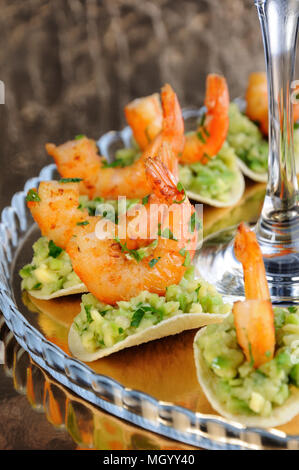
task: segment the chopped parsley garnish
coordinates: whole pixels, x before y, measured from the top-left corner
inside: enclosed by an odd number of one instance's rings
[[[144,258],[150,255],[151,250],[152,250],[157,247],[158,241],[159,240],[155,240],[147,246],[146,247],[142,247],[138,249],[129,249],[125,241],[124,245],[117,236],[115,240],[120,246],[121,247],[121,251],[124,252],[127,258],[139,262]]]
[[[81,134],[75,136],[75,140],[79,140],[85,137],[85,135]]]
[[[132,318],[130,326],[137,327],[139,326],[142,319],[145,313],[145,310],[142,308],[138,308],[134,313]]]
[[[142,204],[145,205],[147,204],[149,199],[149,195],[148,195],[142,198]]]
[[[193,212],[193,213],[190,218],[189,225],[189,231],[192,233],[194,233],[195,229],[198,230],[201,226],[201,222],[196,212]]]
[[[152,314],[157,314],[158,316],[158,322],[162,321],[163,317],[163,311],[154,307],[150,305],[146,305],[138,304],[136,309],[133,315],[130,326],[137,327],[141,324],[140,323],[146,312],[148,312]]]
[[[103,161],[102,167],[105,168],[123,167],[127,166],[123,159],[115,159],[113,162],[109,163],[108,161],[104,160]]]
[[[191,260],[189,251],[188,251],[184,248],[182,248],[179,252],[185,259],[183,265],[183,266],[188,267],[190,264]]]
[[[91,313],[92,305],[84,305],[84,307],[86,314],[87,322],[89,323],[93,322],[93,317],[92,319]]]
[[[162,257],[157,257],[159,258],[154,258],[149,261],[149,263],[148,263],[151,268],[153,268],[161,258]]]
[[[118,331],[120,335],[121,334],[124,333],[124,329],[120,327],[119,327]]]
[[[101,316],[103,316],[104,317],[109,310],[109,309],[101,311],[100,312]]]
[[[203,135],[201,131],[198,131],[197,134],[198,139],[203,143],[206,143],[206,140]]]
[[[176,201],[175,199],[174,203],[178,204],[182,204],[185,200],[186,199],[186,195],[185,190],[181,182],[178,182],[177,187],[178,191],[184,195],[183,199],[180,201]]]
[[[35,284],[32,288],[32,290],[37,290],[41,288],[42,287],[42,283],[39,282]]]
[[[205,122],[206,116],[205,112],[201,117],[201,119],[199,125],[201,127],[203,127]]]
[[[294,128],[295,130],[299,129],[299,122],[295,122],[294,124]]]
[[[40,202],[41,200],[36,190],[32,189],[30,189],[26,197],[26,201],[29,202]]]
[[[59,183],[76,183],[84,180],[81,178],[61,178],[59,181]]]
[[[81,226],[85,226],[89,224],[89,222],[85,220],[86,221],[79,222],[78,221],[76,225]]]
[[[184,267],[188,267],[190,264],[191,260],[189,251],[187,251],[186,254],[185,259],[183,265]]]
[[[50,240],[48,244],[49,252],[49,256],[55,258],[57,258],[63,250],[59,247],[51,240]]]
[[[249,350],[250,358],[250,364],[248,364],[252,367],[254,364],[254,360],[252,352],[252,347],[250,342],[248,346]]]
[[[297,309],[298,308],[294,306],[290,306],[289,308],[288,306],[288,311],[291,313],[296,313]]]
[[[174,236],[172,232],[169,228],[165,228],[167,229],[164,229],[162,234],[160,235],[164,238],[165,238],[177,241],[177,240]]]
[[[205,126],[203,126],[203,130],[207,137],[210,137],[210,133]]]

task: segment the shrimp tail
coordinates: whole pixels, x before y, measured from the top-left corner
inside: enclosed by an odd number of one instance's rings
[[[178,160],[175,154],[172,150],[170,146],[167,142],[163,142],[161,146],[158,151],[158,157],[164,165],[172,174],[175,178],[177,181],[178,179],[179,173]]]
[[[205,164],[219,152],[226,138],[229,125],[229,118],[228,114],[229,106],[229,94],[227,84],[225,78],[216,74],[208,74],[206,82],[206,93],[205,100],[206,112],[201,123],[196,132],[191,133],[186,136],[186,142],[183,153],[180,158],[180,162],[189,164],[198,161]]]
[[[184,129],[184,122],[180,105],[176,94],[172,88],[169,84],[165,84],[161,91],[161,98],[163,113],[163,126],[162,133],[164,138],[170,138],[172,148],[176,155],[182,153],[185,144]]]
[[[184,197],[184,192],[180,191],[177,187],[177,181],[175,177],[167,168],[163,162],[159,157],[159,155],[165,147],[163,144],[159,152],[158,157],[148,158],[145,163],[145,168],[147,177],[152,187],[154,192],[159,199],[164,201],[169,204],[182,201]]]
[[[238,228],[237,234],[235,240],[234,249],[236,257],[242,264],[244,273],[245,294],[247,299],[253,299],[268,300],[270,296],[266,275],[262,253],[258,244],[255,233],[243,223],[241,223]]]

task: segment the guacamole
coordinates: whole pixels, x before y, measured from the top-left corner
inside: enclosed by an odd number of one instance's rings
[[[183,165],[179,165],[179,178],[186,190],[188,190],[199,193],[201,196],[217,200],[223,202],[229,201],[231,196],[231,188],[236,176],[236,155],[232,147],[231,148],[226,141],[217,155],[209,160],[208,163],[204,164],[198,162],[191,164]]]
[[[82,283],[81,281],[74,271],[73,271],[70,259],[67,253],[45,237],[41,237],[33,244],[33,258],[31,262],[23,267],[19,273],[22,278],[21,288],[25,290],[38,290],[40,295],[48,296],[57,291],[69,288]]]
[[[265,139],[259,129],[258,125],[252,121],[245,115],[240,110],[236,103],[231,103],[229,110],[229,128],[227,138],[228,143],[234,150],[236,154],[246,165],[249,169],[256,173],[264,174],[267,173],[268,163],[268,153],[269,149],[268,140]],[[299,130],[295,124],[294,133],[294,151],[295,155],[299,155]]]
[[[167,288],[165,296],[161,296],[144,291],[129,301],[120,301],[114,306],[101,303],[91,294],[82,295],[81,311],[74,321],[74,325],[81,338],[82,344],[87,351],[92,352],[102,348],[109,348],[129,336],[156,325],[162,321],[177,315],[188,313],[198,313],[205,312],[223,314],[228,313],[231,309],[230,304],[224,304],[222,298],[213,287],[201,279],[194,279],[194,267],[189,267],[180,283]]]
[[[141,152],[139,148],[137,143],[135,142],[133,138],[131,139],[132,147],[128,148],[122,148],[116,151],[115,154],[115,158],[112,163],[108,163],[108,162],[103,165],[106,167],[124,167],[132,165],[135,161],[139,159],[141,155]]]
[[[290,386],[299,387],[299,307],[290,307],[288,308],[274,308],[275,322],[276,349],[274,358],[268,362],[255,369],[251,362],[247,361],[237,342],[235,326],[232,313],[220,324],[208,325],[203,332],[197,339],[198,350],[213,376],[209,383],[219,400],[230,413],[267,417],[271,415],[272,409],[283,404],[291,394]]]

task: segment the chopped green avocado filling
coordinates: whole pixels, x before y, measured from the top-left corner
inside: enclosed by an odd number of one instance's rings
[[[33,258],[30,264],[25,265],[20,271],[19,273],[23,280],[21,285],[22,289],[29,290],[38,290],[41,295],[47,296],[62,289],[66,289],[75,285],[81,284],[81,281],[74,271],[73,271],[70,259],[66,252],[59,247],[51,240],[49,240],[45,237],[41,237],[33,244]]]
[[[299,307],[291,307],[291,309],[281,308],[274,308],[275,321],[276,349],[274,358],[257,369],[253,367],[252,362],[248,362],[237,342],[235,326],[232,314],[225,318],[221,324],[208,325],[203,334],[198,337],[197,344],[200,353],[213,378],[209,383],[220,401],[229,412],[236,414],[257,415],[266,417],[271,415],[273,408],[282,405],[291,394],[291,386],[299,387]]]
[[[241,111],[236,103],[231,103],[229,110],[229,128],[227,138],[228,143],[232,147],[239,158],[245,163],[248,168],[254,172],[263,174],[267,172],[268,164],[268,149],[269,151],[268,141],[263,136],[259,129],[258,125],[253,122],[245,115]],[[294,130],[294,149],[295,155],[299,155],[299,131],[295,125]]]
[[[236,176],[236,156],[234,150],[225,142],[217,155],[205,164],[198,162],[189,165],[179,165],[179,177],[181,182],[185,189],[191,191],[199,193],[202,196],[224,202],[230,201],[231,193],[231,188]]]
[[[86,196],[79,196],[79,209],[87,209],[90,216],[99,215],[113,221],[117,224],[119,213],[124,213],[130,208],[137,203],[140,202],[138,199],[121,199],[120,201],[116,200],[107,200],[101,197],[97,197],[91,200]]]
[[[122,148],[116,151],[115,154],[115,158],[112,163],[105,162],[103,166],[106,167],[124,167],[132,165],[141,155],[141,153],[137,145],[133,142],[133,147],[131,148]]]
[[[129,301],[123,301],[117,302],[116,306],[108,305],[100,302],[91,294],[82,295],[81,312],[75,319],[74,324],[81,337],[82,343],[86,350],[92,352],[100,348],[110,347],[129,336],[155,325],[164,320],[180,314],[205,312],[210,313],[226,314],[231,310],[231,306],[224,303],[221,296],[217,292],[214,287],[201,279],[194,279],[194,268],[190,267],[186,271],[185,275],[178,285],[172,285],[167,288],[165,296],[161,296],[144,291]],[[88,305],[88,313],[85,311]]]

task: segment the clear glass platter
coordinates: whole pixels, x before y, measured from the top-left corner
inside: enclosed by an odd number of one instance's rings
[[[12,197],[11,206],[3,209],[0,226],[0,306],[8,326],[21,346],[28,352],[35,363],[47,371],[56,381],[65,386],[84,400],[99,407],[108,413],[147,430],[192,446],[210,449],[263,449],[276,448],[299,449],[299,417],[276,429],[247,428],[235,422],[231,422],[217,415],[207,401],[197,382],[193,360],[192,344],[195,331],[190,331],[123,351],[88,365],[73,358],[68,354],[67,341],[67,332],[72,319],[78,311],[80,296],[52,301],[34,301],[21,293],[18,270],[32,258],[32,243],[41,235],[27,208],[25,199],[28,189],[37,186],[40,181],[58,178],[55,165],[49,165],[43,169],[38,177],[28,180],[23,191],[17,193]],[[244,220],[254,223],[260,211],[265,191],[265,185],[247,182],[247,187],[241,202],[233,208],[204,208],[204,226],[206,235]],[[130,130],[126,128],[120,132],[108,132],[98,142],[101,154],[112,155],[116,148],[130,145]],[[191,111],[191,117],[198,116],[198,112]]]

